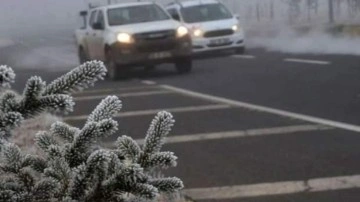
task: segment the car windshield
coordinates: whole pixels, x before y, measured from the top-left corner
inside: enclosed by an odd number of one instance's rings
[[[224,5],[217,3],[219,4],[204,4],[195,6],[187,7],[182,8],[181,11],[185,22],[190,23],[219,20],[232,18],[232,15]]]
[[[155,21],[160,21],[170,19],[170,18],[160,7],[155,4],[151,4],[149,5],[142,5],[138,6],[124,7],[109,9],[108,12],[108,17],[109,25],[112,26],[130,24]]]

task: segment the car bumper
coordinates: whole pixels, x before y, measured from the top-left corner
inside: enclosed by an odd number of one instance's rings
[[[200,53],[217,51],[218,50],[224,50],[235,49],[240,48],[245,46],[244,38],[244,34],[242,33],[237,33],[232,35],[226,36],[216,37],[206,38],[200,37],[202,38],[193,38],[192,52],[195,54]],[[220,40],[222,39],[226,39],[226,42],[217,44],[211,43],[215,40]]]
[[[114,60],[118,65],[129,66],[136,66],[157,64],[166,63],[174,63],[179,60],[191,56],[191,51],[192,45],[190,37],[186,37],[181,39],[161,41],[143,42],[125,45],[125,44],[116,43],[111,46],[114,56]]]

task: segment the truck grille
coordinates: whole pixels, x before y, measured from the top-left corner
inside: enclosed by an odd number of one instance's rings
[[[175,48],[176,46],[176,31],[174,30],[163,30],[159,31],[149,32],[135,34],[134,36],[136,45],[136,49],[140,52],[145,52],[143,53],[152,52],[158,52],[171,50]]]
[[[142,43],[137,45],[137,50],[140,52],[155,52],[168,51],[174,49],[175,49],[176,45],[175,41],[171,40],[167,40],[163,42],[153,42]]]
[[[148,32],[143,33],[139,33],[134,35],[135,40],[151,40],[149,41],[155,40],[166,39],[170,38],[174,38],[176,34],[175,30],[164,30],[160,31]]]
[[[223,30],[219,30],[206,32],[204,33],[204,37],[208,38],[213,37],[225,36],[234,34],[234,31],[231,29],[225,29]]]

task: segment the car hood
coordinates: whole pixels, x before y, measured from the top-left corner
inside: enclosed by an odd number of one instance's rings
[[[165,30],[172,29],[174,30],[178,28],[181,24],[178,22],[174,20],[165,20],[163,21],[148,22],[142,23],[130,24],[126,25],[114,26],[110,27],[110,30],[115,33],[119,33],[122,32],[132,34],[148,32],[160,30]]]
[[[227,29],[231,29],[232,26],[235,25],[239,24],[238,20],[234,18],[229,19],[221,20],[205,22],[191,23],[187,23],[187,27],[190,29],[192,29],[199,28],[205,32],[207,31],[218,30]]]

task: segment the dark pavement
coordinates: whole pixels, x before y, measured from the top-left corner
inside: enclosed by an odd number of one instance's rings
[[[192,74],[178,76],[171,65],[160,66],[155,71],[146,73],[140,69],[133,70],[128,79],[117,81],[102,81],[88,91],[73,95],[78,99],[75,111],[64,119],[71,124],[81,127],[85,120],[80,116],[89,114],[99,101],[108,94],[120,96],[124,106],[123,111],[124,117],[120,114],[116,119],[120,125],[119,135],[129,135],[136,139],[142,139],[154,114],[148,110],[173,110],[176,123],[170,138],[178,138],[175,142],[165,145],[164,149],[174,151],[179,157],[179,164],[177,168],[167,170],[166,174],[178,176],[183,179],[187,190],[198,188],[226,188],[216,190],[217,200],[204,199],[199,202],[238,202],[268,201],[273,202],[310,201],[330,202],[334,201],[359,202],[360,193],[358,181],[352,184],[343,190],[339,184],[332,185],[331,177],[356,176],[360,174],[360,132],[336,128],[330,124],[330,128],[322,129],[318,128],[308,129],[309,125],[317,126],[322,124],[297,119],[290,116],[281,116],[247,107],[240,107],[213,99],[207,99],[166,89],[163,85],[168,85],[206,94],[267,107],[349,124],[360,125],[360,56],[338,55],[288,54],[276,52],[269,52],[259,49],[250,49],[247,54],[255,57],[237,57],[227,56],[208,59],[196,60]],[[17,83],[13,86],[19,90],[31,75],[40,75],[48,82],[71,68],[65,66],[77,61],[67,61],[61,70],[56,66],[46,66],[52,55],[44,61],[46,54],[34,59],[39,66],[17,66],[12,57],[18,53],[27,55],[27,49],[18,44],[8,49],[0,50],[0,63],[7,63],[13,66],[17,73]],[[318,184],[308,190],[289,193],[285,190],[295,187],[297,181],[304,182],[312,179],[322,179],[330,184]],[[257,194],[250,186],[265,183],[276,184],[280,182],[290,182],[288,187],[277,190],[271,188],[264,194]],[[235,193],[235,197],[230,197],[233,186],[245,186],[247,191]],[[41,47],[47,40],[38,41],[32,40],[30,47]],[[59,44],[64,44],[63,37],[56,42],[52,40],[50,46],[55,47]],[[312,61],[298,62],[287,62],[288,58]],[[113,142],[117,136],[112,136],[104,142]],[[316,60],[330,63],[325,65],[316,64]],[[248,198],[246,194],[255,192],[254,196]],[[288,130],[296,125],[297,130]],[[153,81],[152,85],[143,80]],[[236,135],[225,136],[230,132]],[[329,186],[334,188],[322,188]]]

